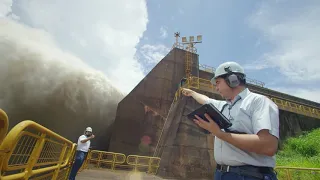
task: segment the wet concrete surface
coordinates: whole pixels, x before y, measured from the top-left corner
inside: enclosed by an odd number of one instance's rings
[[[116,170],[118,171],[113,171],[106,169],[100,169],[102,170],[96,169],[86,169],[79,173],[76,178],[78,180],[167,180],[154,175],[150,175],[143,172],[122,171]]]

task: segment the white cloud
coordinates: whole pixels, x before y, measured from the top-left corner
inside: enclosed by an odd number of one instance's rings
[[[320,66],[315,65],[320,61],[320,52],[317,47],[320,47],[320,5],[320,1],[313,1],[313,4],[306,2],[301,3],[300,1],[277,1],[273,3],[269,1],[262,4],[254,15],[250,19],[250,25],[258,30],[263,34],[264,40],[268,40],[274,49],[269,52],[266,52],[258,63],[250,66],[259,69],[273,67],[278,68],[280,72],[292,81],[298,82],[301,81],[307,81],[312,82],[316,80],[320,80]]]
[[[311,101],[317,102],[320,103],[320,98],[319,93],[320,95],[320,89],[314,88],[296,88],[278,87],[272,87],[271,89],[281,92],[285,93],[298,97],[310,100]]]
[[[70,0],[67,2],[63,0],[55,0],[54,2],[41,0],[30,0],[26,1],[19,1],[18,8],[20,12],[13,12],[17,15],[23,14],[20,20],[36,28],[42,29],[51,34],[58,43],[58,45],[66,51],[72,52],[81,58],[88,64],[97,69],[103,71],[116,87],[127,93],[135,87],[144,76],[142,67],[134,57],[137,50],[136,47],[146,28],[148,18],[146,4],[146,0],[138,0],[132,1],[128,0],[110,1],[100,0],[90,1],[84,1]]]
[[[163,25],[160,29],[160,37],[162,38],[166,38],[168,34],[167,35],[167,30],[168,28],[164,26]]]
[[[0,3],[0,18],[3,17],[4,17],[12,11],[11,8],[12,4],[12,0],[1,0]]]
[[[243,68],[247,70],[260,70],[270,67],[266,64],[262,63],[259,61],[254,61],[254,62],[247,64],[243,65]]]
[[[144,60],[144,63],[151,65],[153,65],[159,62],[170,50],[169,48],[161,44],[157,45],[154,45],[146,44],[141,47],[141,53]]]

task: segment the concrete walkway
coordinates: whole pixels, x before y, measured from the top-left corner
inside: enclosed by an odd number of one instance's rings
[[[117,170],[118,171],[113,171],[106,169],[99,170],[93,169],[85,169],[77,175],[76,179],[79,180],[166,180],[156,176],[143,173],[127,171],[123,171]]]

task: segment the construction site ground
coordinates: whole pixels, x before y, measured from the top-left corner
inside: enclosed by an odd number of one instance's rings
[[[79,180],[104,180],[108,179],[113,180],[167,180],[162,178],[161,178],[154,175],[150,175],[146,173],[142,172],[124,171],[120,170],[114,171],[112,171],[108,169],[86,169],[78,173],[76,179]]]

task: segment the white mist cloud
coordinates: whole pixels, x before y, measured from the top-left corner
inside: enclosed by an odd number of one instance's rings
[[[61,102],[66,108],[76,112],[84,111],[89,113],[93,111],[99,113],[105,111],[105,106],[114,105],[119,102],[123,95],[113,86],[108,78],[101,72],[97,71],[85,64],[82,60],[75,56],[58,48],[52,36],[46,32],[42,30],[31,28],[2,17],[0,20],[0,58],[0,105],[6,109],[18,106],[36,107],[40,106],[44,109],[46,106],[55,102]]]
[[[114,121],[117,106],[123,95],[114,86],[106,76],[105,74],[89,66],[79,58],[70,52],[62,50],[58,45],[53,36],[46,31],[29,27],[23,24],[20,24],[10,19],[0,18],[0,107],[9,115],[11,127],[26,119],[30,119],[75,142],[86,126],[92,127],[97,136],[94,143],[97,149],[106,148],[107,139],[111,133],[108,129]]]
[[[143,69],[135,57],[136,47],[146,28],[148,18],[146,4],[146,0],[137,0],[133,1],[127,0],[112,1],[98,0],[93,1],[75,0],[64,1],[64,0],[47,1],[43,0],[30,0],[26,1],[21,1],[17,4],[12,5],[16,6],[17,12],[12,12],[19,17],[21,21],[35,28],[42,29],[49,33],[57,42],[58,46],[62,49],[78,56],[91,66],[96,69],[103,71],[113,84],[123,92],[127,93],[134,88],[139,81],[144,77]]]
[[[265,41],[266,40],[272,45],[273,49],[262,56],[258,64],[248,65],[248,67],[259,69],[271,67],[278,68],[282,74],[292,81],[307,81],[312,82],[316,80],[320,80],[320,66],[315,65],[320,61],[320,52],[318,48],[320,45],[320,2],[318,1],[269,1],[263,3],[253,15],[250,19],[251,26],[261,32]]]

